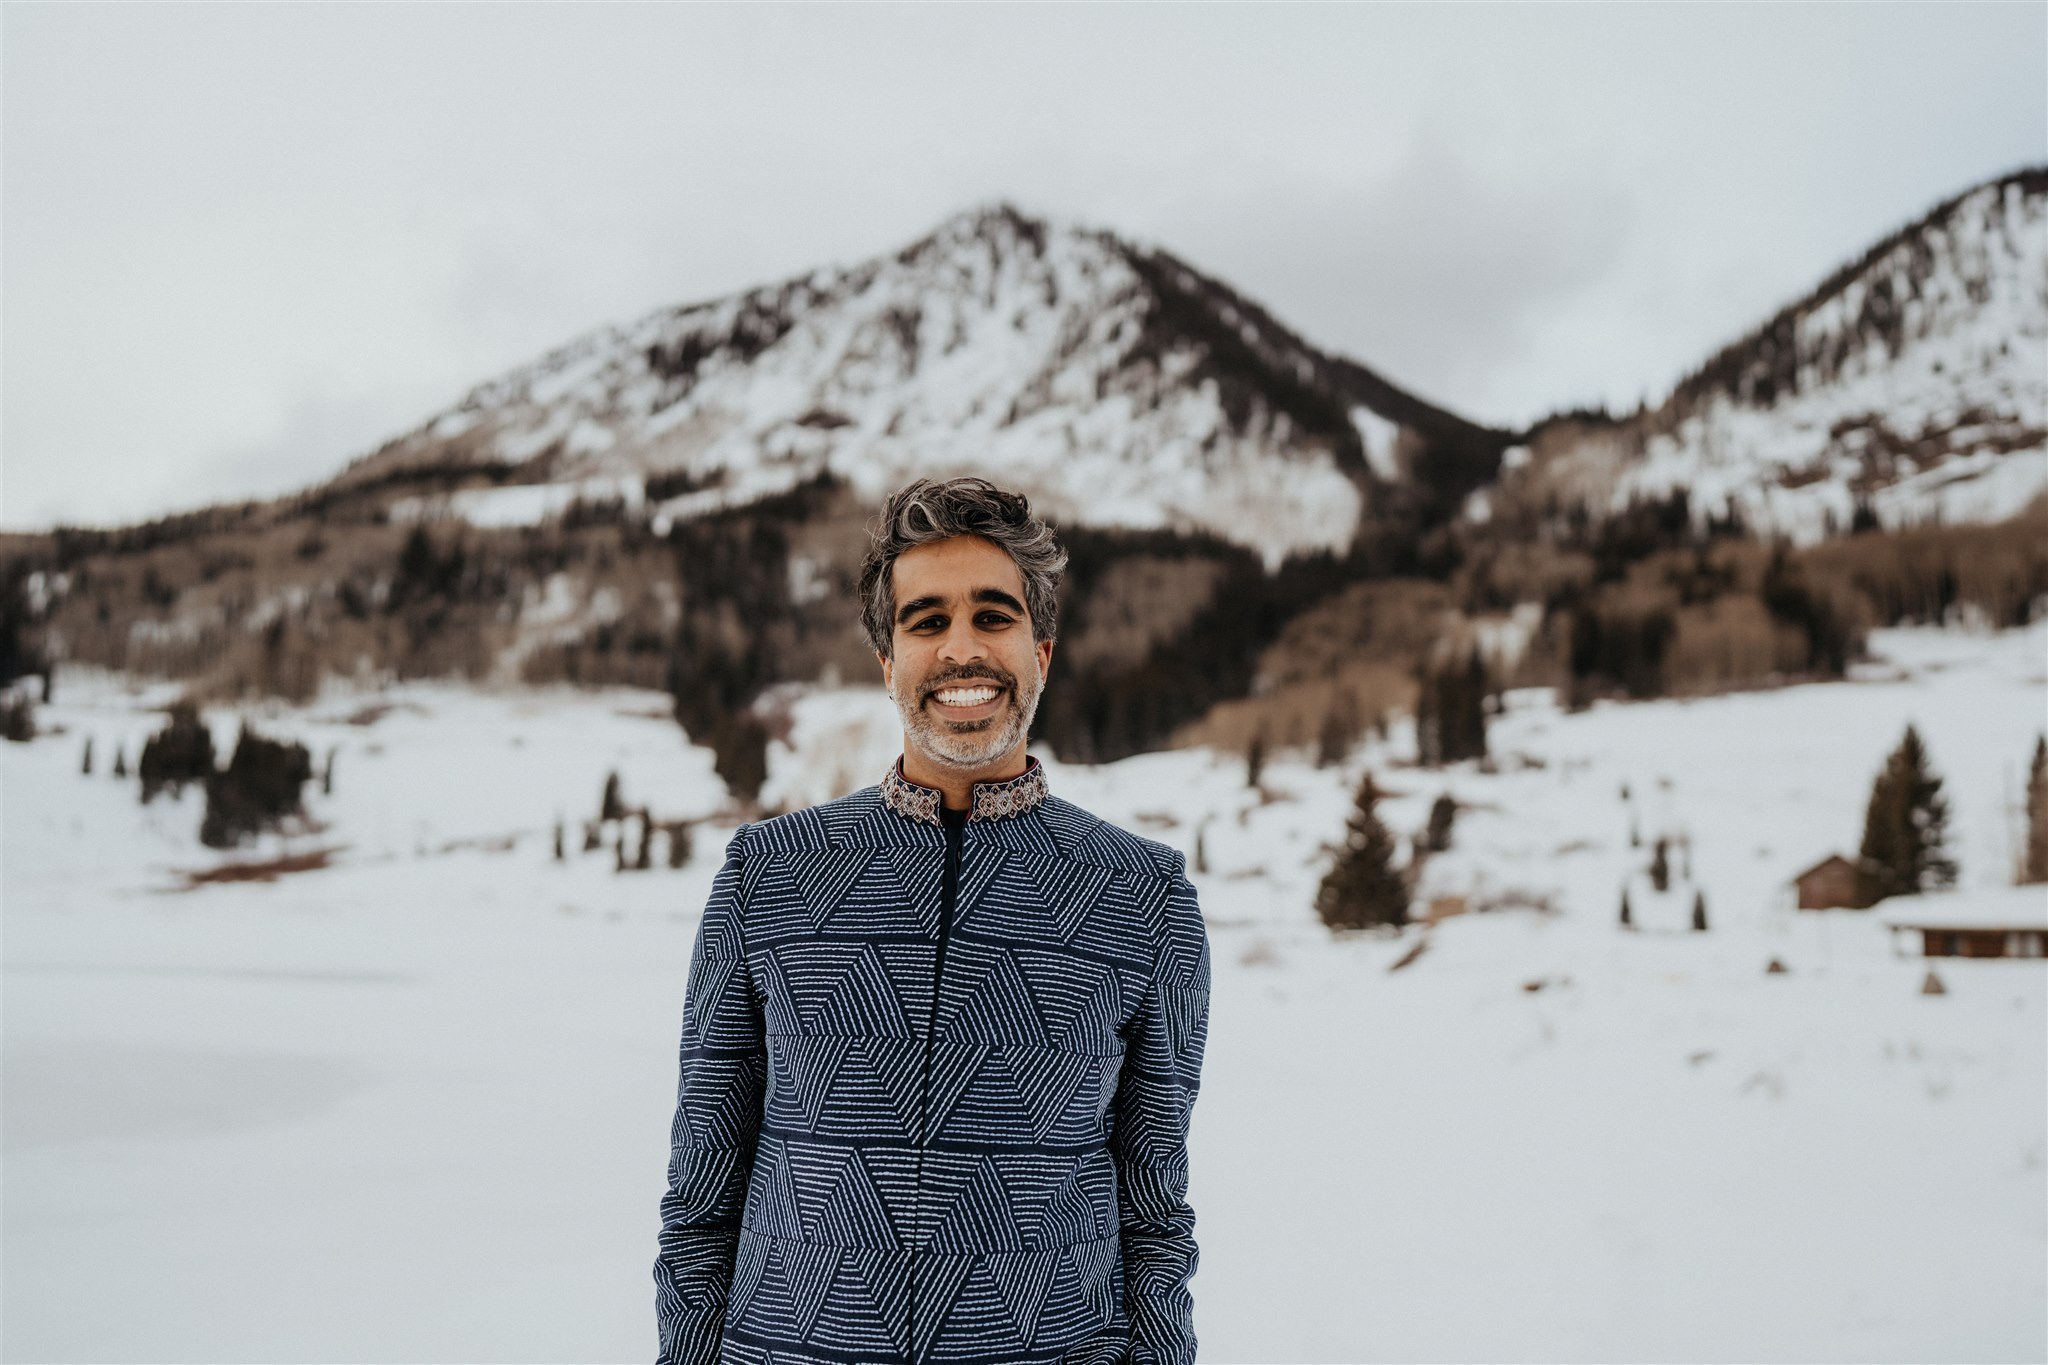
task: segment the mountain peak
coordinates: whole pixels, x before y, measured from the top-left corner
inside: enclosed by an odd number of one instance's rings
[[[448,511],[493,521],[532,516],[574,496],[621,496],[654,504],[657,521],[773,495],[826,472],[877,496],[918,474],[985,473],[1021,488],[1056,518],[1097,525],[1207,532],[1258,549],[1272,562],[1293,551],[1347,549],[1369,498],[1442,469],[1465,481],[1486,477],[1503,438],[1413,399],[1358,365],[1321,353],[1252,302],[1166,253],[1031,214],[1001,197],[967,207],[899,251],[844,269],[827,269],[591,333],[476,389],[457,407],[346,470],[338,484],[377,486],[438,469]],[[482,470],[499,486],[462,489],[464,470]]]
[[[2048,485],[2048,169],[2029,167],[1963,190],[1882,239],[1686,376],[1662,404],[1624,419],[1557,420],[1529,432],[1531,458],[1512,495],[1533,505],[1547,498],[1617,508],[1634,499],[1686,491],[1695,516],[1734,510],[1753,528],[1809,541],[1858,524],[1904,525],[1924,520],[1991,521],[2013,514]]]

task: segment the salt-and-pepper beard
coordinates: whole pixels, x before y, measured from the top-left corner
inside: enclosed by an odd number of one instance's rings
[[[897,669],[889,692],[901,716],[907,741],[925,758],[938,767],[960,770],[976,769],[1011,750],[1028,734],[1045,681],[1034,656],[1030,678],[990,678],[988,674],[955,676],[937,686],[971,685],[976,681],[994,681],[1005,688],[1006,707],[995,716],[964,724],[937,717],[922,703],[933,686],[922,680],[908,680]],[[907,698],[898,687],[911,688]]]

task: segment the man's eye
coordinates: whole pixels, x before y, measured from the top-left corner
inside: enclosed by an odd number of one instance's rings
[[[986,625],[1000,626],[1010,624],[1012,620],[1008,615],[1000,612],[986,612],[981,615],[981,621]]]
[[[920,630],[927,626],[942,625],[945,618],[933,616],[924,618],[912,625],[910,629],[914,631]]]

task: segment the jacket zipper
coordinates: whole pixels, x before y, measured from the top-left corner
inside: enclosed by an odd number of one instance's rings
[[[916,1233],[922,1236],[922,1164],[928,1136],[930,1075],[944,965],[952,915],[957,895],[958,879],[964,841],[964,819],[956,822],[942,819],[946,841],[946,850],[939,906],[939,922],[932,995],[924,1048],[919,1119],[916,1200],[920,1225]],[[918,1357],[916,1332],[918,1276],[920,1249],[912,1246],[908,1320],[910,1357],[914,1363]]]

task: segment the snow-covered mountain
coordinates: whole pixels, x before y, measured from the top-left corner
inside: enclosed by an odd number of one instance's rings
[[[1698,515],[1733,505],[1752,528],[1808,541],[1851,525],[1860,506],[1884,525],[1997,519],[2013,514],[2048,485],[2048,166],[2007,175],[1956,196],[1889,237],[1686,377],[1660,406],[1618,421],[1578,413],[1540,425],[1507,454],[1501,487],[1477,494],[1467,510],[1483,517],[1503,503],[1551,498],[1607,509],[1685,488]]]
[[[335,489],[402,481],[406,474],[476,465],[497,470],[498,486],[412,496],[400,514],[446,511],[485,524],[527,521],[576,497],[618,496],[665,520],[782,491],[827,470],[876,499],[914,474],[985,473],[1026,489],[1048,513],[1094,525],[1208,530],[1267,553],[1347,545],[1375,488],[1399,483],[1455,497],[1489,474],[1506,437],[1429,406],[1354,363],[1319,352],[1249,301],[1169,255],[1104,232],[1038,220],[1003,203],[960,214],[897,254],[651,315],[586,335],[471,392],[457,405],[345,470]]]

